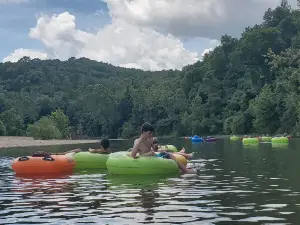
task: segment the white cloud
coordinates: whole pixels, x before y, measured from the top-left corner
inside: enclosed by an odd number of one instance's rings
[[[93,33],[77,29],[75,16],[67,12],[50,16],[43,15],[38,18],[36,26],[30,29],[29,36],[43,43],[47,53],[21,49],[15,51],[12,55],[8,56],[4,60],[14,60],[26,54],[42,58],[58,58],[64,61],[70,57],[85,57],[99,61],[108,62],[116,66],[131,67],[148,70],[177,69],[197,61],[206,53],[212,50],[219,44],[219,40],[212,40],[203,50],[199,49],[200,54],[186,50],[178,36],[187,40],[194,37],[208,39],[219,39],[222,34],[240,34],[245,27],[261,21],[263,13],[268,7],[276,6],[281,0],[102,0],[107,3],[112,22]],[[190,50],[194,46],[190,45]]]
[[[15,50],[12,54],[8,56],[3,59],[3,62],[8,62],[8,61],[12,62],[16,62],[23,57],[26,56],[30,57],[32,59],[36,58],[43,59],[47,59],[48,57],[47,53],[45,53],[38,51],[28,49],[24,49],[23,48]]]
[[[208,49],[203,49],[205,50],[201,53],[201,57],[203,57],[215,48],[206,48]]]
[[[29,36],[43,43],[47,53],[26,49],[17,49],[9,56],[2,60],[7,61],[15,60],[27,54],[30,57],[67,59],[71,57],[85,57],[99,61],[109,62],[116,66],[131,67],[149,70],[174,69],[196,62],[199,58],[213,49],[219,44],[219,40],[212,40],[205,48],[203,52],[199,49],[200,54],[185,49],[182,42],[178,37],[185,40],[205,39],[219,39],[222,34],[239,35],[246,26],[261,22],[263,13],[267,8],[276,6],[282,0],[101,0],[107,3],[112,22],[94,33],[83,31],[76,28],[75,17],[67,12],[58,15],[54,14],[50,17],[43,15],[38,18],[36,26],[30,29]],[[12,2],[19,3],[28,0],[0,0],[0,4]],[[296,0],[290,0],[291,4],[295,5]],[[103,13],[100,9],[96,14]],[[189,50],[194,48],[191,44]]]
[[[85,32],[76,28],[75,17],[67,12],[50,17],[42,16],[38,19],[35,27],[30,29],[29,37],[41,41],[45,46],[52,57],[64,60],[70,57],[85,57],[99,61],[108,62],[118,66],[133,67],[148,70],[175,69],[198,61],[198,54],[195,52],[190,52],[185,49],[181,41],[172,35],[163,35],[149,28],[141,28],[130,24],[122,20],[114,19],[112,23],[107,25],[96,33],[91,33]],[[12,56],[7,56],[5,60],[17,58]],[[41,57],[45,56],[42,52]]]
[[[204,49],[202,53],[201,54],[201,58],[205,56],[207,54],[212,51],[218,46],[222,43],[218,40],[210,40],[209,46],[211,47]]]
[[[239,35],[246,26],[261,22],[264,11],[269,7],[274,7],[282,0],[104,0],[107,4],[110,11],[110,15],[114,18],[122,19],[130,23],[151,28],[163,33],[171,33],[176,36],[187,37],[204,37],[214,39],[219,39],[221,35],[228,33],[232,35]]]

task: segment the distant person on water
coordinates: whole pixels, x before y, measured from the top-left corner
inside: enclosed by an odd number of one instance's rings
[[[110,146],[110,142],[109,140],[105,138],[106,139],[102,139],[100,143],[101,147],[100,149],[94,149],[90,148],[87,150],[91,153],[106,154],[110,154],[111,152]],[[59,153],[54,153],[57,155],[62,155],[70,153],[74,153],[81,152],[83,151],[79,148],[72,150],[70,150],[65,152]]]
[[[147,123],[144,123],[141,127],[141,134],[139,138],[134,141],[134,145],[131,152],[131,156],[136,159],[136,158],[140,158],[137,156],[138,152],[140,156],[147,156],[168,158],[174,160],[177,164],[180,169],[185,173],[194,173],[194,170],[189,169],[185,167],[182,163],[178,162],[175,157],[171,154],[166,152],[163,154],[156,155],[156,154],[152,147],[153,147],[153,142],[150,142],[149,139],[153,140],[153,136],[154,129],[151,124]]]
[[[244,135],[243,138],[253,138],[253,136],[251,135]]]
[[[109,154],[111,153],[110,145],[110,141],[107,139],[102,139],[100,145],[101,143],[101,147],[103,148],[99,149],[92,149],[90,147],[88,151],[91,153]]]
[[[110,143],[108,139],[102,139],[100,143],[101,145],[101,149],[93,149],[89,148],[88,150],[90,153],[103,154],[111,154]],[[34,155],[31,156],[40,157],[44,157],[52,155],[63,155],[67,154],[72,153],[74,154],[80,152],[84,152],[79,148],[71,150],[65,152],[55,153],[48,152],[42,151],[38,151],[32,154]]]

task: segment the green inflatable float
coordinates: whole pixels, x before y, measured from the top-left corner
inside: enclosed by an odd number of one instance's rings
[[[272,143],[273,144],[288,144],[289,143],[289,139],[286,137],[274,137],[274,139],[273,137],[271,141]]]
[[[261,139],[263,142],[271,142],[272,138],[273,137],[266,136],[262,136]]]
[[[109,154],[104,154],[85,152],[79,152],[77,153],[69,153],[66,155],[71,155],[75,162],[76,162],[75,169],[106,169],[106,162],[108,158]]]
[[[119,152],[111,153],[106,163],[109,174],[128,175],[145,175],[174,174],[179,173],[179,169],[177,165],[174,161],[170,159],[166,159],[159,157],[140,157],[136,159],[131,157],[129,152],[121,151],[123,152]]]
[[[161,146],[162,148],[165,147],[168,151],[173,152],[178,152],[178,149],[173,145],[163,145]]]
[[[258,138],[243,138],[242,142],[243,142],[244,145],[249,145],[258,144],[259,142]]]
[[[236,141],[240,139],[236,136],[231,136],[230,139],[232,141]]]

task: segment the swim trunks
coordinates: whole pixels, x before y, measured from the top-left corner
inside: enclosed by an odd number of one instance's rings
[[[167,159],[171,158],[170,157],[170,154],[166,152],[159,152],[161,153],[157,153],[156,156],[157,157],[161,157]]]

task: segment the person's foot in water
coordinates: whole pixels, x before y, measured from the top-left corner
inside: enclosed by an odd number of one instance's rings
[[[191,168],[187,168],[187,170],[185,171],[181,170],[181,174],[196,174],[197,172],[197,170]]]
[[[194,153],[189,153],[191,154],[185,153],[185,149],[183,146],[182,151],[181,149],[178,153],[188,159],[191,159],[194,155]]]

